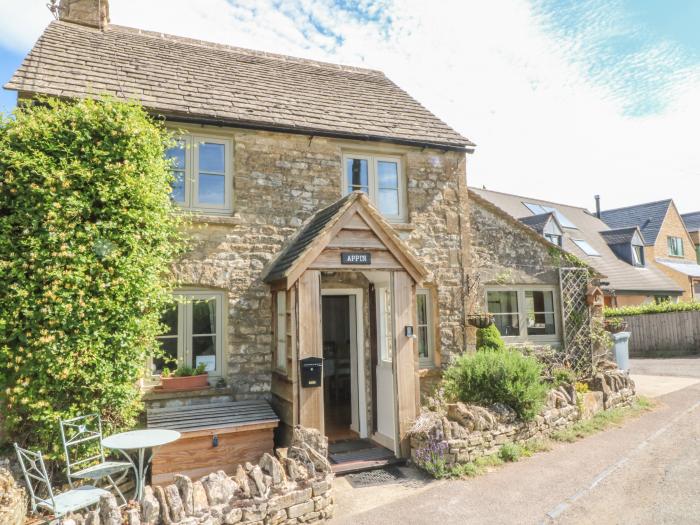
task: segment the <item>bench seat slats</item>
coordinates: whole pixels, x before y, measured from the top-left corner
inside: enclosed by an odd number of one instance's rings
[[[182,432],[229,428],[264,423],[278,423],[279,419],[267,401],[239,401],[186,406],[187,407],[172,407],[147,410],[147,427],[151,428],[158,427]]]

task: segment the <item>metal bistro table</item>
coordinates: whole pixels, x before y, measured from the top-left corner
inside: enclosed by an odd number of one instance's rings
[[[180,433],[176,431],[156,428],[131,431],[115,434],[107,437],[102,440],[102,445],[107,448],[118,450],[130,461],[136,474],[136,499],[140,502],[143,497],[143,491],[145,484],[146,473],[152,457],[145,461],[145,450],[149,448],[155,448],[175,441],[181,437]],[[137,462],[126,452],[136,450],[138,458]]]

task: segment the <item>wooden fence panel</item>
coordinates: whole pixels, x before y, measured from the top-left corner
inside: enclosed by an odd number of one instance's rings
[[[630,357],[664,357],[700,354],[700,311],[688,311],[686,312],[677,312],[629,316],[623,317],[629,326],[629,330],[632,334],[630,340]]]

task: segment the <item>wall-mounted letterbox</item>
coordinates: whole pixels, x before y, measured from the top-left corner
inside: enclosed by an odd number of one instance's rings
[[[315,387],[319,387],[322,385],[322,381],[323,359],[319,357],[308,357],[300,360],[300,372],[301,384],[303,388]]]

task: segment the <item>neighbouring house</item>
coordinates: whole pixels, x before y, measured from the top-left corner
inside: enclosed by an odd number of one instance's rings
[[[601,211],[600,217],[610,228],[619,229],[640,228],[644,242],[644,254],[650,265],[662,271],[676,283],[682,290],[681,300],[689,301],[700,297],[700,266],[697,258],[696,243],[692,236],[672,199],[658,201],[609,210]],[[658,295],[656,300],[675,300],[675,296]]]
[[[700,212],[691,212],[693,213],[682,214],[681,216],[688,232],[694,244],[697,262],[700,264]],[[700,295],[700,289],[696,289],[696,295]]]
[[[238,400],[270,400],[282,423],[276,442],[285,443],[294,424],[318,428],[332,439],[369,438],[401,457],[408,454],[407,432],[419,409],[419,383],[467,346],[466,287],[470,258],[466,157],[475,147],[378,71],[248,50],[109,24],[106,0],[63,0],[59,18],[46,29],[5,88],[17,91],[20,104],[45,95],[69,98],[106,95],[139,101],[178,135],[178,144],[168,152],[174,167],[173,199],[191,219],[191,250],[173,266],[180,285],[172,308],[163,319],[169,330],[160,338],[167,355],[186,365],[206,365],[211,383],[227,387],[174,394],[148,393],[145,398],[155,410],[228,397]],[[548,295],[536,307],[550,316],[553,297]],[[313,375],[316,359],[323,358],[323,381]],[[165,363],[153,362],[150,371],[156,381]]]
[[[601,275],[601,287],[605,294],[605,303],[609,306],[621,306],[641,304],[670,297],[677,298],[683,294],[684,288],[649,260],[654,258],[644,249],[645,239],[641,230],[636,225],[612,228],[595,215],[583,208],[489,190],[471,188],[470,193],[478,196],[533,230],[553,244],[562,248],[594,269]]]

